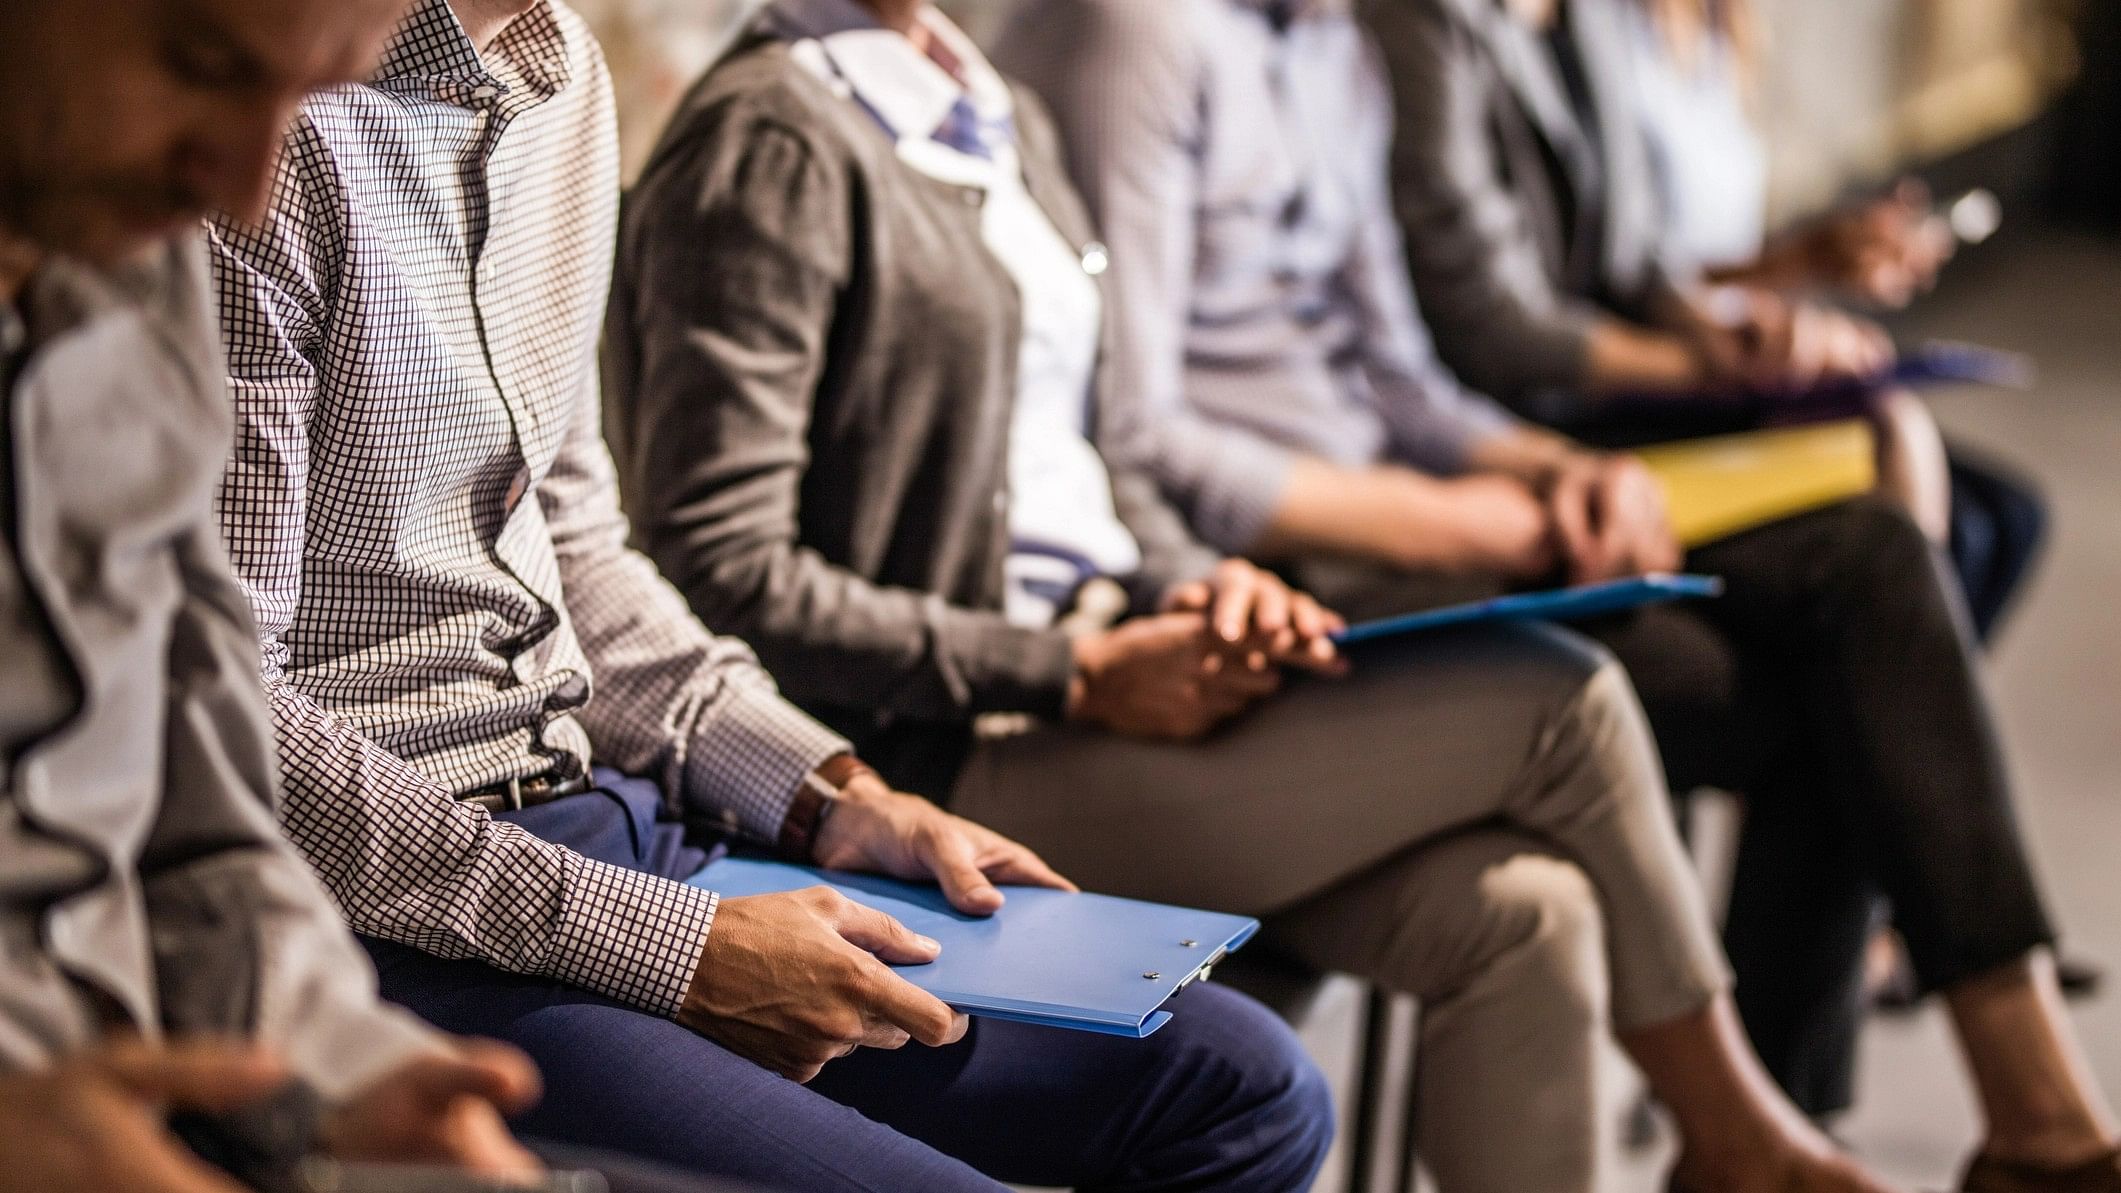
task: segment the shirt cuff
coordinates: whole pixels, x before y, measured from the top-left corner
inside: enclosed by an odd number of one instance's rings
[[[675,1018],[689,989],[719,904],[719,894],[662,877],[592,860],[570,851],[566,855],[568,896],[563,921],[555,937],[550,977],[661,1016]]]
[[[729,687],[725,704],[707,719],[687,751],[686,794],[688,805],[720,817],[724,827],[770,846],[776,841],[798,787],[818,765],[836,754],[851,752],[851,744],[767,687]]]
[[[1169,484],[1178,489],[1191,488],[1192,526],[1202,540],[1231,555],[1246,555],[1259,543],[1282,501],[1296,454],[1289,448],[1244,433],[1215,436],[1206,447],[1213,454],[1197,461],[1197,467],[1163,470]],[[1172,475],[1174,471],[1192,476]]]

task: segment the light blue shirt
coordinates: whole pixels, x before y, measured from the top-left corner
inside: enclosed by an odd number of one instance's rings
[[[1438,362],[1416,307],[1386,186],[1392,110],[1380,60],[1343,0],[1042,0],[1023,9],[994,50],[996,63],[1040,92],[1056,112],[1077,180],[1111,247],[1108,299],[1119,307],[1112,344],[1116,384],[1132,388],[1131,410],[1147,424],[1118,441],[1146,444],[1149,465],[1208,541],[1236,553],[1253,548],[1279,505],[1291,462],[1304,453],[1355,468],[1388,458],[1430,471],[1456,471],[1472,445],[1510,425],[1502,409],[1467,390]]]

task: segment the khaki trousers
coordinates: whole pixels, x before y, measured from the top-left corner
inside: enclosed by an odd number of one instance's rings
[[[1421,1153],[1446,1193],[1597,1191],[1603,1155],[1623,1108],[1596,1060],[1604,1031],[1653,1025],[1696,1011],[1728,987],[1728,972],[1670,815],[1655,747],[1625,676],[1596,646],[1547,627],[1497,627],[1424,636],[1367,648],[1345,680],[1303,679],[1201,743],[1144,742],[1080,726],[1047,724],[980,741],[954,791],[953,810],[1021,839],[1087,888],[1261,916],[1278,945],[1317,967],[1350,972],[1420,998]]]

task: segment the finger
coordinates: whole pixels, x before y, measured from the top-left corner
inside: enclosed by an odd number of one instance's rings
[[[485,1089],[475,1094],[491,1103],[505,1114],[515,1114],[535,1104],[543,1094],[542,1081],[535,1063],[529,1056],[511,1045],[490,1039],[470,1038],[458,1041],[459,1056],[464,1063],[483,1074],[486,1082]]]
[[[401,1082],[405,1091],[422,1104],[440,1109],[463,1097],[476,1098],[510,1113],[526,1108],[538,1092],[538,1080],[529,1060],[511,1048],[488,1041],[468,1041],[460,1045],[456,1055],[426,1057],[406,1063],[383,1079]]]
[[[914,932],[886,913],[842,899],[835,928],[845,940],[889,964],[927,964],[940,955],[940,943]]]
[[[952,906],[963,913],[987,916],[998,910],[1006,899],[976,864],[974,850],[965,829],[959,825],[947,824],[927,834],[917,842],[916,849]]]
[[[1560,539],[1563,552],[1573,574],[1579,573],[1593,553],[1595,542],[1585,501],[1585,485],[1579,477],[1569,476],[1557,484],[1549,500],[1551,518]]]
[[[1205,581],[1191,581],[1176,587],[1167,595],[1163,607],[1166,612],[1180,611],[1195,612],[1205,610],[1212,602],[1215,590]]]
[[[1220,575],[1212,617],[1214,632],[1225,642],[1233,643],[1243,640],[1251,623],[1258,581],[1257,574],[1249,567],[1226,564]]]
[[[984,862],[983,869],[994,881],[1014,885],[1037,886],[1073,892],[1079,891],[1079,887],[1049,866],[1045,861],[1029,848],[1014,842],[1004,841],[996,854]]]
[[[105,1047],[90,1064],[107,1078],[140,1099],[204,1111],[228,1111],[264,1099],[291,1080],[285,1064],[267,1050],[231,1041],[198,1040],[159,1045],[130,1040]]]
[[[868,1012],[883,1023],[901,1029],[914,1039],[932,1047],[953,1043],[964,1035],[964,1018],[931,994],[922,990],[881,964],[874,964],[871,976],[874,993]]]
[[[525,1183],[545,1173],[543,1164],[511,1135],[498,1109],[491,1102],[460,1100],[451,1106],[444,1130],[446,1141],[445,1150],[435,1158],[453,1162],[471,1172],[506,1183],[512,1178]]]
[[[1201,689],[1205,696],[1234,695],[1243,703],[1275,692],[1281,684],[1280,669],[1270,664],[1261,668],[1241,667],[1227,667],[1212,675],[1202,677]]]
[[[909,1034],[899,1028],[885,1024],[868,1026],[858,1047],[885,1050],[896,1050],[903,1047],[911,1038]],[[850,1047],[840,1055],[851,1055],[854,1048]]]
[[[1279,636],[1292,629],[1291,593],[1286,584],[1274,576],[1261,574],[1257,583],[1255,605],[1252,620],[1253,625],[1264,635]]]
[[[1331,618],[1322,605],[1313,597],[1306,593],[1293,593],[1290,604],[1292,625],[1299,637],[1307,643],[1328,636],[1332,631]]]

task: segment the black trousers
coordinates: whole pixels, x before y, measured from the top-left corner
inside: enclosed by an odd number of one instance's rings
[[[1626,662],[1655,726],[1675,791],[1711,785],[1742,795],[1746,810],[1727,932],[1741,1012],[1765,1062],[1803,1109],[1819,1115],[1849,1104],[1863,950],[1881,894],[1889,902],[1923,988],[1935,990],[2021,957],[2054,937],[2015,818],[2000,742],[1980,678],[1973,632],[1952,577],[1911,520],[1883,500],[1866,498],[1756,530],[1692,552],[1687,567],[1725,577],[1728,592],[1718,600],[1655,608],[1584,628]]]
[[[1746,808],[1726,936],[1743,1019],[1766,1065],[1802,1110],[1819,1116],[1845,1109],[1851,1101],[1864,946],[1887,899],[1925,989],[1936,989],[2019,958],[2054,937],[2015,818],[2000,745],[1983,689],[1973,632],[1956,579],[1908,515],[1885,500],[1867,497],[1760,528],[1692,552],[1686,567],[1725,578],[1726,594],[1718,599],[1654,607],[1580,626],[1625,663],[1649,714],[1674,792],[1713,786],[1740,795]],[[1362,573],[1313,564],[1296,577],[1355,618],[1471,597],[1486,583]]]

